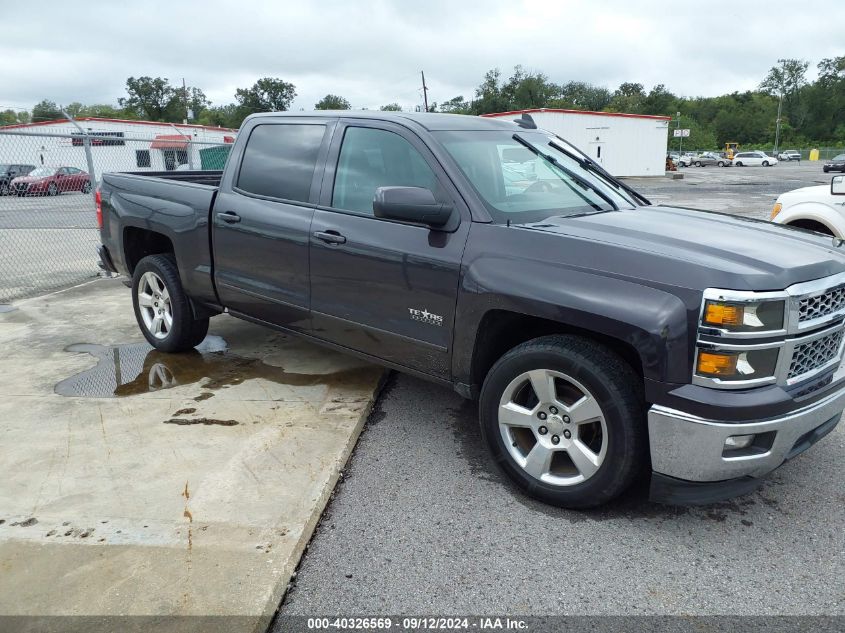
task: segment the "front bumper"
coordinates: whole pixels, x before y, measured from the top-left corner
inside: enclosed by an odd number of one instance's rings
[[[707,419],[658,405],[652,406],[648,413],[652,468],[658,485],[652,487],[652,499],[659,501],[710,502],[740,494],[754,487],[756,479],[765,475],[805,450],[835,428],[845,407],[845,385],[831,394],[812,404],[780,416],[757,421],[733,423]],[[729,436],[756,435],[750,447],[734,451],[725,451],[725,441]],[[673,494],[683,489],[688,494],[698,490],[698,500],[691,498],[684,501]]]

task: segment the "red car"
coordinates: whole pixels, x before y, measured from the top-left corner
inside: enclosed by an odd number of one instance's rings
[[[92,187],[89,174],[74,167],[38,167],[25,176],[14,178],[10,184],[10,192],[20,196],[48,195],[55,196],[62,192],[77,191],[84,193],[89,193]]]

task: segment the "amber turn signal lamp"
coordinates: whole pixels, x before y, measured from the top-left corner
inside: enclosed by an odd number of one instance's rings
[[[743,322],[744,311],[742,306],[711,302],[707,302],[705,310],[704,322],[711,325],[732,326],[740,326]]]
[[[725,354],[700,351],[698,355],[697,366],[697,373],[701,375],[720,376],[732,376],[736,374],[736,370],[738,358],[738,354]]]

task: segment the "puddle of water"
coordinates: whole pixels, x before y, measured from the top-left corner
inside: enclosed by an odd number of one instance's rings
[[[65,379],[55,385],[55,394],[71,397],[109,398],[143,394],[199,382],[205,391],[194,399],[198,401],[212,397],[214,391],[243,383],[248,379],[260,378],[279,384],[294,386],[334,385],[365,386],[369,372],[367,368],[355,368],[327,374],[286,373],[283,368],[266,364],[263,360],[244,357],[228,352],[225,341],[219,337],[209,335],[201,345],[189,352],[174,354],[159,352],[146,343],[107,346],[83,343],[69,346],[64,351],[90,354],[98,360],[95,366]],[[231,425],[232,421],[208,420],[191,420],[190,423]],[[183,424],[187,421],[179,420],[172,423]]]

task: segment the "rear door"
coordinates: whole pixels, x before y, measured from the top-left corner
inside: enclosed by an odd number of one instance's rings
[[[84,179],[81,170],[73,167],[68,167],[67,169],[69,182],[68,186],[68,190],[78,191],[82,189]]]
[[[461,260],[470,225],[468,210],[439,163],[417,135],[402,126],[388,122],[365,120],[342,120],[335,133],[327,163],[320,201],[312,223],[310,262],[313,334],[321,338],[443,379],[450,376],[449,359]],[[372,204],[376,188],[383,186],[413,186],[429,188],[439,201],[453,204],[461,215],[462,222],[454,233],[432,230],[427,227],[374,217]]]
[[[240,132],[247,141],[235,149],[212,209],[214,277],[221,302],[231,310],[260,320],[298,330],[307,330],[309,325],[309,308],[308,255],[310,226],[319,193],[320,175],[335,121],[327,118],[267,117],[257,119]]]
[[[72,189],[72,180],[66,167],[61,167],[55,172],[54,181],[57,185],[58,191],[63,192],[68,191]]]

